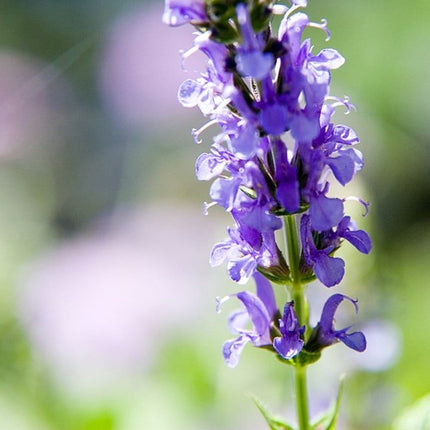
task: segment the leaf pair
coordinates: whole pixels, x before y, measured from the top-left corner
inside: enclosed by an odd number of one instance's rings
[[[336,400],[332,407],[327,411],[314,423],[310,427],[311,430],[335,430],[337,423],[340,408],[340,404],[343,391],[344,381],[342,377],[340,383]],[[274,416],[261,401],[254,396],[251,397],[269,426],[270,430],[297,430],[292,425],[288,424],[281,418]]]

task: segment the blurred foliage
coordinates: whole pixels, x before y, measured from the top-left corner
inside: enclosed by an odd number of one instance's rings
[[[396,420],[394,424],[394,430],[411,430],[426,429],[430,428],[430,397],[428,394],[410,407],[405,410]]]

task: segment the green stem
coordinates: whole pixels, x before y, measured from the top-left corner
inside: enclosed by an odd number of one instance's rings
[[[289,215],[285,217],[285,230],[289,264],[292,281],[291,291],[292,299],[294,302],[294,309],[298,318],[300,325],[307,325],[308,313],[306,299],[304,295],[304,286],[301,281],[301,277],[299,269],[300,257],[300,250],[296,223],[296,219],[294,215]]]
[[[289,215],[285,217],[285,228],[288,257],[292,279],[294,287],[296,285],[300,286],[299,259],[300,258],[299,251],[300,253],[299,246],[298,237],[296,224],[296,220],[294,215]]]
[[[300,430],[309,430],[309,415],[307,397],[306,374],[306,367],[296,366],[296,377],[295,381],[296,385],[296,393],[297,411],[299,427]]]
[[[294,302],[294,308],[300,325],[307,325],[308,316],[308,312],[306,300],[304,293],[305,286],[302,285],[299,267],[300,259],[300,250],[297,230],[296,219],[295,215],[289,215],[285,217],[285,230],[289,264],[291,277],[292,278],[291,295]],[[297,416],[298,416],[299,430],[309,430],[309,417],[307,393],[306,380],[306,366],[301,365],[298,361],[295,368],[296,374],[295,382],[296,388]]]

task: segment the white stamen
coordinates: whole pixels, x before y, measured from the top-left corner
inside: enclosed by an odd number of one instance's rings
[[[325,40],[326,42],[330,40],[331,36],[331,34],[327,27],[327,20],[322,18],[321,23],[309,22],[307,26],[310,27],[322,30],[326,33],[327,36]]]
[[[358,197],[354,196],[349,196],[345,198],[342,200],[347,201],[355,201],[359,203],[364,206],[365,210],[365,212],[363,215],[364,217],[368,215],[370,203],[368,202],[366,202]]]
[[[228,98],[226,99],[216,107],[215,112],[222,112],[223,108],[224,109],[230,104],[231,100],[232,99]]]
[[[298,5],[294,5],[288,9],[285,14],[283,18],[283,20],[285,20],[293,14],[291,13],[293,13],[302,7],[303,6]]]
[[[187,70],[185,66],[185,62],[190,56],[199,51],[199,50],[198,46],[194,46],[192,47],[186,51],[182,50],[179,51],[179,53],[181,57],[180,66],[181,64],[181,69],[186,72]]]
[[[194,139],[197,144],[201,144],[202,142],[202,140],[200,138],[200,134],[204,132],[206,130],[211,126],[218,123],[218,122],[215,118],[204,125],[199,129],[193,128],[191,132],[192,136],[193,134]]]
[[[203,213],[206,217],[208,214],[208,212],[209,208],[214,206],[218,203],[214,202],[212,202],[210,203],[204,202],[203,205]]]
[[[334,108],[341,106],[345,106],[346,110],[345,114],[348,115],[351,111],[352,110],[356,111],[356,107],[352,102],[351,104],[349,100],[350,100],[348,96],[344,96],[344,100],[337,97],[332,96],[329,96],[325,97],[326,102],[327,101],[332,101],[330,100],[336,101],[330,105]]]
[[[229,295],[222,298],[221,299],[218,295],[216,298],[216,311],[217,313],[221,313],[221,307],[223,303],[224,303],[232,297]]]

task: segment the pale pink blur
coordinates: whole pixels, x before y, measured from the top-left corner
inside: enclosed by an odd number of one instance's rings
[[[155,121],[161,123],[172,116],[184,117],[188,114],[178,103],[176,96],[179,85],[188,77],[197,75],[196,70],[204,70],[203,59],[196,54],[185,63],[188,73],[181,69],[181,61],[180,50],[191,48],[193,39],[189,28],[170,28],[161,22],[163,6],[160,2],[152,6],[144,5],[129,10],[117,19],[109,32],[100,67],[100,86],[103,99],[107,107],[116,118],[129,126],[138,126]]]
[[[22,280],[18,293],[19,316],[35,348],[62,384],[85,395],[134,377],[149,369],[165,339],[174,337],[184,327],[197,324],[209,309],[215,314],[214,298],[218,293],[214,275],[208,264],[208,254],[214,238],[208,229],[214,221],[204,217],[197,211],[166,204],[159,204],[148,209],[125,213],[78,238],[64,242],[36,261],[28,268]]]

